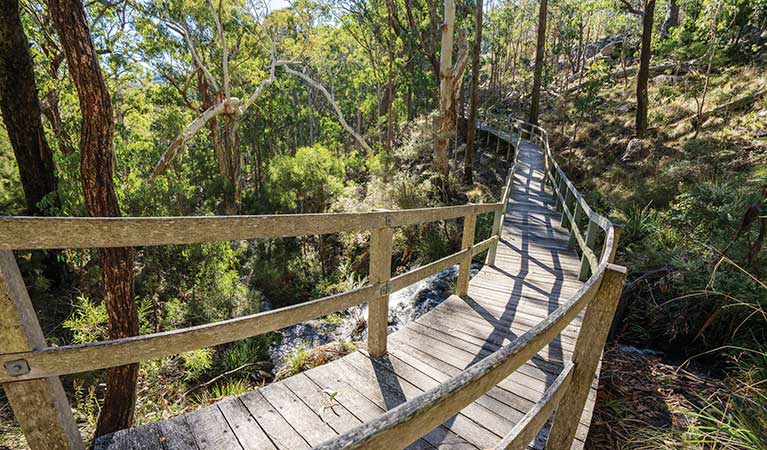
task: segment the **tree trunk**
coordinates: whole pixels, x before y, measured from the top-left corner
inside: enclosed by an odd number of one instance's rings
[[[442,26],[441,52],[440,59],[440,70],[439,74],[440,82],[439,117],[437,117],[435,126],[437,134],[434,146],[434,168],[440,175],[446,187],[449,174],[449,165],[448,154],[449,138],[451,134],[451,124],[450,112],[453,100],[452,60],[453,46],[453,31],[455,15],[455,0],[445,0],[445,17]]]
[[[62,120],[60,111],[58,94],[54,86],[45,96],[41,105],[43,114],[49,122],[58,143],[58,147],[62,154],[67,155],[71,154],[76,150]]]
[[[394,131],[393,98],[394,94],[393,89],[393,62],[394,58],[393,41],[395,38],[393,34],[392,5],[391,0],[387,0],[386,4],[387,10],[388,25],[389,27],[387,39],[388,59],[387,90],[387,131],[386,150],[390,153],[392,149]]]
[[[672,28],[677,26],[679,21],[679,15],[680,9],[677,0],[669,0],[667,13],[666,18],[662,26],[660,34],[660,39],[662,40],[667,38]]]
[[[18,0],[0,0],[0,109],[17,163],[28,212],[31,216],[41,214],[40,202],[48,195],[54,206],[59,206],[58,188],[52,152],[45,138],[41,117],[41,111],[36,88],[32,58],[28,48],[29,42],[24,32],[20,18]]]
[[[472,51],[472,73],[470,91],[470,103],[467,124],[468,128],[467,133],[467,144],[464,157],[464,175],[463,179],[464,183],[469,184],[473,183],[473,167],[475,148],[476,129],[478,102],[478,96],[481,48],[482,36],[483,12],[483,4],[482,0],[477,0],[475,19],[475,33]]]
[[[114,187],[112,170],[114,159],[113,137],[114,127],[111,99],[101,72],[97,55],[94,49],[81,0],[49,0],[49,9],[66,57],[70,74],[77,90],[82,118],[82,126],[80,139],[81,159],[81,178],[86,208],[90,216],[121,216]],[[113,339],[138,335],[138,314],[133,299],[133,252],[131,248],[110,248],[98,250],[104,288],[104,299],[109,321],[109,336]],[[131,426],[134,416],[138,363],[109,369],[107,373],[107,385],[103,404],[95,435],[100,436]]]
[[[646,133],[648,126],[648,88],[649,72],[652,49],[652,36],[655,4],[655,0],[647,0],[645,4],[642,23],[642,39],[640,57],[640,63],[637,78],[637,99],[636,122],[636,136],[641,139]]]
[[[546,37],[547,7],[548,0],[540,0],[537,36],[536,53],[534,71],[534,78],[532,90],[530,111],[529,118],[529,122],[537,125],[539,116],[541,89],[545,53]]]

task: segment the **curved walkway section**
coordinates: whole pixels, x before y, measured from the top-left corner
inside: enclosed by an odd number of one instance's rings
[[[197,450],[308,449],[360,425],[448,380],[525,332],[545,318],[583,286],[578,280],[580,259],[568,244],[569,233],[562,229],[552,196],[544,181],[544,156],[538,147],[524,140],[520,144],[517,164],[494,266],[485,265],[471,281],[467,300],[452,296],[427,314],[389,336],[388,354],[381,358],[371,358],[362,350],[341,359],[251,392],[175,418],[138,427],[101,438],[95,444],[95,449],[160,449]],[[579,329],[580,320],[575,320],[559,337],[506,379],[458,414],[424,436],[410,447],[416,449],[484,449],[494,447],[541,397],[562,370],[564,361],[569,361]],[[581,449],[588,431],[595,391],[593,384],[573,448]],[[534,448],[543,448],[545,427],[533,444]]]

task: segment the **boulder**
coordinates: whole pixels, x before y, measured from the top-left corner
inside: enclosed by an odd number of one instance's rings
[[[651,80],[655,84],[676,84],[678,81],[679,77],[675,75],[667,75],[663,74],[661,75],[656,76]]]
[[[632,138],[629,142],[624,153],[621,158],[622,161],[625,162],[633,161],[643,156],[644,151],[647,147],[643,141],[636,138]]]
[[[614,41],[606,45],[601,49],[600,53],[603,57],[612,59],[620,57],[620,52],[622,45],[622,41]]]

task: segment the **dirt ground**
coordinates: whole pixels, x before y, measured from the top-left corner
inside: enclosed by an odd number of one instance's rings
[[[590,430],[586,443],[587,450],[648,449],[682,448],[678,438],[687,428],[689,424],[687,412],[703,404],[704,399],[713,399],[725,388],[719,380],[664,362],[660,353],[627,346],[615,346],[606,348],[603,359],[597,400]]]

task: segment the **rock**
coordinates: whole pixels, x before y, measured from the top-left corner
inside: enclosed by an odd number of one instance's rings
[[[655,84],[676,84],[678,81],[679,76],[673,75],[658,75],[651,80]]]
[[[622,41],[616,41],[608,44],[601,49],[600,53],[603,57],[613,59],[611,58],[616,58],[620,56],[620,50],[622,46]]]
[[[627,162],[632,161],[640,157],[644,150],[645,146],[642,140],[634,138],[630,140],[624,153],[621,158],[622,162]]]
[[[702,127],[704,128],[719,127],[723,126],[725,122],[726,121],[722,118],[718,117],[711,117],[703,123]]]
[[[767,117],[767,109],[761,109],[757,114],[758,117]]]
[[[635,105],[631,103],[627,103],[620,106],[616,108],[616,112],[623,114],[628,112],[634,109]]]

